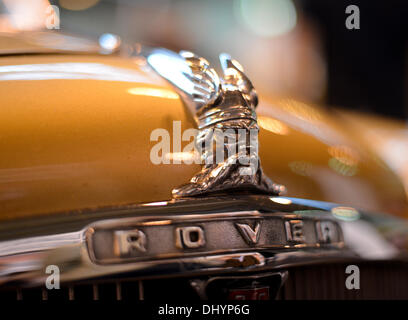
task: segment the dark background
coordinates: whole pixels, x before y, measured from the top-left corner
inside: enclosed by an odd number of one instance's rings
[[[407,59],[408,19],[408,1],[401,0],[379,1],[369,1],[355,0],[351,1],[337,0],[333,1],[319,0],[307,0],[302,3],[305,13],[316,21],[320,27],[323,39],[328,68],[328,103],[347,107],[359,110],[370,111],[399,118],[407,118]],[[358,5],[360,9],[360,30],[349,30],[344,27],[344,8],[351,4]]]

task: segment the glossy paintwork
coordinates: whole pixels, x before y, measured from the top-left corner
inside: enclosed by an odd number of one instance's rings
[[[265,97],[258,110],[259,122],[262,129],[260,137],[260,152],[265,172],[278,182],[286,185],[288,189],[288,195],[296,194],[296,197],[334,202],[356,207],[371,211],[389,212],[401,216],[408,214],[406,195],[401,179],[395,174],[375,152],[372,146],[376,141],[368,141],[361,138],[361,130],[349,126],[347,120],[335,112],[331,113],[318,106],[311,106],[292,99],[269,99]]]
[[[200,166],[155,165],[150,162],[150,149],[157,142],[150,142],[150,134],[154,129],[163,128],[171,131],[173,119],[181,121],[183,131],[190,122],[181,101],[165,82],[150,72],[143,72],[134,61],[96,56],[85,57],[77,56],[37,56],[33,57],[5,57],[0,59],[0,94],[1,98],[0,115],[0,213],[2,218],[18,217],[27,215],[118,204],[122,203],[152,201],[169,198],[173,187],[187,181]],[[2,66],[32,65],[30,64],[44,64],[45,72],[2,72]],[[103,76],[90,72],[81,73],[81,68],[90,68],[89,64],[97,64],[95,69],[109,67]],[[19,75],[20,79],[24,75],[24,80],[4,80],[3,76]],[[128,76],[133,82],[118,79],[124,72],[129,72]],[[71,63],[65,71],[61,71],[61,64]],[[39,80],[42,76],[48,80]]]
[[[122,204],[148,202],[169,199],[173,188],[186,182],[200,169],[199,165],[174,164],[154,165],[150,160],[150,150],[158,142],[150,141],[150,133],[157,128],[164,128],[172,134],[173,121],[180,120],[184,129],[194,127],[194,123],[185,106],[169,85],[143,65],[143,61],[109,56],[39,55],[31,56],[0,57],[0,219],[5,219]],[[268,99],[260,93],[261,102],[258,111],[260,118],[260,154],[264,170],[273,180],[287,186],[289,196],[336,202],[375,211],[391,212],[400,215],[407,214],[406,195],[402,184],[395,174],[361,141],[336,118],[318,108],[299,103],[293,100]]]
[[[399,177],[403,183],[406,195],[408,196],[408,121],[393,119],[364,113],[342,110],[337,110],[338,115],[350,130],[356,134],[362,142],[369,145]]]

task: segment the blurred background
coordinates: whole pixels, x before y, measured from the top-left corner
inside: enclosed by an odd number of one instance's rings
[[[60,0],[53,1],[41,0],[0,0],[0,31],[11,32],[43,29],[49,4],[57,6],[60,29],[54,31],[78,35],[97,40],[103,33],[112,33],[120,36],[123,41],[132,43],[137,42],[154,46],[163,46],[177,51],[181,49],[191,50],[216,63],[218,54],[224,51],[229,52],[245,66],[258,91],[273,96],[290,96],[307,102],[371,112],[399,119],[408,119],[407,72],[408,2],[401,0],[380,1],[342,0],[331,1],[323,0],[208,0],[204,1],[186,0]],[[348,5],[357,5],[360,10],[360,29],[348,30],[345,25],[348,15],[345,10]]]

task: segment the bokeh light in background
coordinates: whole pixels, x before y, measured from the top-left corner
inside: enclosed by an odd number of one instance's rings
[[[109,33],[103,33],[99,38],[99,43],[100,47],[106,51],[108,53],[112,52],[119,48],[121,43],[121,40],[119,36]]]
[[[235,11],[238,17],[251,31],[260,36],[269,37],[282,35],[290,31],[295,27],[297,19],[297,15],[295,7],[291,0],[235,0]]]

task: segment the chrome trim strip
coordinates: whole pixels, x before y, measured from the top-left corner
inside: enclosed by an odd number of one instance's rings
[[[0,252],[0,257],[3,256],[13,255],[48,250],[67,245],[78,244],[84,241],[84,231],[74,232],[61,234],[42,236],[16,240],[6,241],[1,243]]]
[[[136,205],[104,212],[93,223],[86,222],[76,231],[4,241],[0,242],[0,285],[15,280],[31,285],[42,284],[46,276],[44,271],[47,265],[54,264],[60,267],[61,281],[65,282],[130,273],[132,277],[145,278],[158,276],[195,275],[214,273],[243,272],[274,269],[294,265],[331,261],[367,259],[407,260],[406,251],[397,247],[383,235],[381,227],[387,218],[388,234],[392,229],[392,225],[398,226],[396,233],[401,231],[401,224],[397,218],[382,216],[377,227],[374,213],[370,215],[360,211],[355,221],[343,221],[338,215],[337,205],[317,201],[314,207],[303,205],[303,199],[286,198],[280,199],[264,196],[242,196],[236,201],[231,201],[232,197],[200,199],[170,202],[158,208],[147,205]],[[305,231],[306,237],[315,231],[315,238],[322,240],[328,238],[316,229],[320,221],[333,221],[337,223],[342,235],[344,230],[354,226],[353,234],[347,231],[340,243],[292,243],[286,246],[261,243],[261,244],[246,243],[242,237],[243,246],[233,247],[226,245],[208,250],[187,249],[176,256],[160,255],[137,261],[121,258],[113,264],[101,264],[93,259],[89,252],[87,233],[94,231],[139,228],[145,232],[149,229],[198,225],[205,229],[208,223],[216,225],[223,222],[230,224],[239,236],[239,231],[235,227],[235,222],[246,223],[252,228],[252,221],[268,221],[268,219],[313,221],[314,230],[310,229]],[[253,208],[255,210],[216,212],[217,205],[220,211],[225,211],[225,203],[238,203],[240,207]],[[229,238],[231,234],[222,229],[224,238]],[[127,211],[127,216],[118,217],[118,212]],[[372,246],[358,246],[362,241]],[[384,250],[385,244],[394,250]],[[352,238],[355,231],[359,233],[357,238]],[[205,209],[212,209],[211,213],[205,213]],[[97,213],[92,212],[91,216],[98,217]],[[62,219],[61,224],[66,225],[67,221]],[[212,239],[208,238],[206,242],[211,243]],[[162,239],[156,236],[155,241]],[[88,221],[81,216],[82,221]],[[22,226],[27,224],[21,221]],[[368,226],[370,231],[366,233]]]
[[[204,214],[176,216],[164,216],[146,221],[144,217],[139,217],[106,221],[101,222],[90,225],[86,234],[88,248],[91,260],[98,264],[105,264],[124,263],[132,261],[158,260],[172,258],[179,258],[237,252],[244,252],[252,249],[261,251],[270,249],[283,250],[303,248],[304,249],[327,247],[339,249],[344,247],[343,239],[339,224],[333,222],[336,238],[327,244],[321,243],[317,236],[318,218],[306,217],[278,212],[274,213],[261,213],[257,211],[248,211],[244,212],[233,212],[213,214]],[[156,253],[150,254],[140,251],[131,257],[118,257],[107,247],[113,247],[115,232],[125,230],[143,230],[150,239],[162,239],[167,243],[172,241],[174,228],[186,223],[193,226],[199,226],[210,236],[206,239],[206,243],[192,251],[187,248],[183,251],[178,250],[174,245],[167,245],[164,250],[161,241],[148,243],[149,250]],[[255,223],[262,223],[264,226],[262,231],[263,239],[258,244],[248,244],[234,224],[238,222]],[[300,221],[305,223],[305,240],[298,242],[292,240],[291,231],[285,233],[284,225],[289,221]],[[217,234],[217,230],[221,230],[222,227],[223,235]],[[270,241],[268,234],[275,234]],[[104,244],[96,247],[93,242]],[[331,221],[328,216],[323,221]]]

